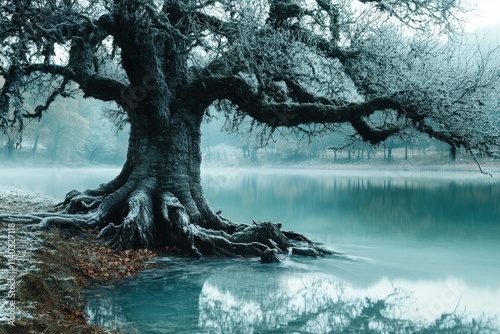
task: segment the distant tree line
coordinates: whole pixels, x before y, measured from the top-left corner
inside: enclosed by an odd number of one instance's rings
[[[310,159],[319,159],[331,162],[346,163],[362,160],[369,160],[376,156],[378,160],[383,160],[389,163],[398,160],[410,160],[417,157],[427,157],[431,162],[456,161],[458,155],[466,153],[463,149],[453,153],[448,145],[444,144],[425,135],[414,134],[409,138],[391,137],[377,145],[372,145],[361,140],[351,137],[348,129],[320,136],[309,137],[302,134],[293,133],[273,136],[272,139],[263,142],[259,136],[245,132],[226,131],[225,120],[214,118],[204,124],[202,128],[202,148],[205,163],[214,163],[226,160],[225,149],[232,149],[238,158],[249,163],[256,163],[264,161],[273,161],[282,163],[293,162]],[[397,158],[393,155],[397,152]]]
[[[0,132],[0,153],[2,161],[39,165],[61,163],[70,165],[83,163],[96,164],[122,164],[125,159],[127,144],[127,130],[120,131],[112,125],[111,121],[103,116],[102,109],[106,107],[106,104],[96,100],[89,104],[89,100],[84,102],[82,97],[59,99],[52,104],[51,110],[41,119],[30,119],[25,125],[25,129],[22,134],[16,131]],[[33,104],[38,103],[34,99]]]

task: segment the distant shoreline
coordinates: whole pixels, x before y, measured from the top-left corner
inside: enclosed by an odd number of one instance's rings
[[[468,153],[457,153],[456,159],[452,160],[448,151],[434,147],[419,150],[401,147],[391,149],[390,153],[386,150],[378,149],[371,151],[365,148],[361,150],[357,149],[347,149],[337,152],[327,149],[314,155],[302,153],[292,154],[287,151],[279,150],[268,147],[260,148],[251,155],[244,155],[241,148],[224,144],[219,144],[201,148],[202,158],[202,169],[211,168],[242,168],[246,169],[261,168],[276,168],[283,169],[304,168],[334,170],[355,169],[377,169],[390,170],[394,169],[411,170],[427,170],[431,171],[442,170],[480,170],[472,155]],[[64,160],[53,162],[46,160],[35,160],[27,156],[19,155],[8,159],[6,153],[0,149],[0,169],[25,167],[36,168],[110,168],[121,168],[125,161],[125,157],[110,164],[94,162],[83,160]],[[489,157],[478,157],[477,159],[484,170],[500,171],[500,161]]]

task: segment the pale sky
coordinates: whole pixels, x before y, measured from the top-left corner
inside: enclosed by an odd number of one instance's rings
[[[469,0],[469,2],[473,8],[474,12],[467,15],[468,26],[472,29],[489,26],[493,27],[500,22],[500,0]]]

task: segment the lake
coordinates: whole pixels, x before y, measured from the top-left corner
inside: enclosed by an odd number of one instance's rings
[[[107,327],[123,329],[125,333],[257,333],[415,332],[420,328],[435,328],[430,332],[468,332],[479,326],[493,326],[492,333],[500,332],[500,245],[500,175],[493,178],[470,172],[326,171],[312,170],[222,170],[203,170],[203,182],[206,195],[213,208],[222,210],[222,215],[235,221],[248,223],[255,219],[283,223],[283,229],[298,231],[344,255],[339,257],[311,258],[287,257],[279,264],[260,264],[257,259],[190,259],[161,256],[155,260],[159,268],[145,270],[135,277],[110,286],[93,288],[84,293],[89,303],[86,311],[91,321]],[[19,170],[1,170],[1,184],[27,189],[60,198],[70,189],[86,189],[111,179],[120,170],[114,169],[92,170],[49,169],[33,170],[22,177],[15,177]]]

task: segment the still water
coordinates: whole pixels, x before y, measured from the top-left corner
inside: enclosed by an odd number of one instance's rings
[[[434,332],[470,332],[477,326],[493,327],[492,333],[499,333],[500,323],[500,176],[491,178],[474,173],[303,171],[270,170],[257,172],[241,170],[208,170],[203,173],[204,190],[211,205],[236,222],[249,222],[253,219],[283,222],[283,229],[299,231],[346,256],[312,259],[291,256],[278,264],[261,264],[255,259],[182,259],[163,256],[155,260],[159,268],[144,271],[134,278],[111,286],[92,289],[85,293],[89,303],[87,311],[90,321],[132,333],[322,333],[350,332],[369,327],[374,332],[414,332],[423,326]],[[110,179],[118,170],[89,171],[58,170],[58,186],[37,184],[35,179],[28,188],[61,198],[69,188],[85,189]]]

